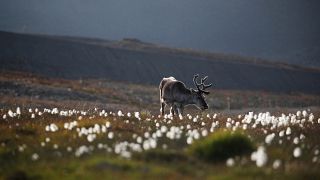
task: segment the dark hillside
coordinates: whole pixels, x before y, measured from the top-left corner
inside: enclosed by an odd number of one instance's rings
[[[181,80],[186,82],[190,85],[193,74],[198,73],[208,75],[210,80],[214,83],[214,88],[223,89],[236,89],[276,91],[287,92],[299,92],[320,93],[320,71],[287,65],[282,65],[252,61],[236,60],[227,56],[211,56],[192,53],[193,54],[173,49],[171,53],[169,48],[162,50],[156,51],[157,48],[149,48],[153,50],[146,50],[140,48],[117,46],[115,42],[107,41],[90,40],[44,36],[16,34],[4,32],[0,32],[0,52],[1,70],[24,71],[47,76],[54,77],[77,79],[84,78],[97,78],[108,79],[116,81],[127,81],[137,83],[144,83],[157,85],[163,76],[173,76]],[[151,47],[156,45],[144,44],[144,47]],[[137,44],[142,43],[138,41]]]

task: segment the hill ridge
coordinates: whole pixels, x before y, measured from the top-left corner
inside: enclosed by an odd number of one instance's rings
[[[259,90],[273,91],[319,93],[320,91],[320,70],[288,65],[268,64],[246,61],[232,61],[224,59],[226,56],[208,58],[200,56],[194,56],[176,51],[173,53],[158,50],[149,51],[142,49],[135,50],[131,48],[118,47],[114,45],[115,41],[103,41],[103,44],[92,43],[92,39],[85,42],[76,42],[67,38],[43,35],[28,35],[12,33],[0,32],[0,50],[1,70],[7,70],[29,72],[46,76],[77,79],[84,78],[97,78],[157,85],[164,76],[174,76],[178,79],[184,81],[188,85],[192,85],[192,75],[198,73],[204,75],[208,75],[210,80],[216,85],[215,88],[222,89]]]
[[[268,59],[250,56],[246,56],[232,53],[212,52],[194,49],[182,48],[170,47],[159,44],[145,42],[135,38],[124,38],[121,40],[110,40],[98,38],[88,37],[69,36],[41,34],[23,33],[9,32],[0,30],[0,33],[8,33],[22,35],[30,36],[41,37],[58,40],[76,42],[94,45],[99,45],[112,48],[116,48],[130,50],[135,50],[141,52],[164,53],[175,54],[179,56],[190,56],[200,58],[209,59],[207,60],[220,58],[226,61],[248,63],[253,63],[261,65],[272,66],[293,69],[304,69],[309,70],[320,71],[320,68],[287,63],[278,61],[279,62],[268,60]]]

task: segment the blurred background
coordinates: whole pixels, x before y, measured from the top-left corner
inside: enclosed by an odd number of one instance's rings
[[[319,66],[320,46],[320,24],[318,20],[320,3],[316,0],[303,1],[299,0],[284,0],[280,1],[274,0],[270,1],[262,0],[251,1],[247,0],[242,1],[232,0],[227,1],[219,0],[206,0],[199,2],[188,0],[172,0],[156,1],[140,0],[136,1],[124,0],[96,0],[92,1],[78,0],[65,1],[61,0],[51,1],[32,0],[28,1],[14,0],[2,0],[0,6],[0,29],[13,32],[88,37],[115,40],[120,40],[124,38],[135,38],[145,41],[173,47],[189,48],[214,52],[220,52],[259,57],[291,63],[312,66]]]

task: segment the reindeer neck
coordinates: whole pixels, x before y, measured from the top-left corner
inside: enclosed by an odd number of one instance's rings
[[[190,89],[188,89],[188,95],[187,93],[185,104],[195,104],[194,99],[194,97]]]

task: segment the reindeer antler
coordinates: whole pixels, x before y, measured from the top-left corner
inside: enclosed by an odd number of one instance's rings
[[[200,83],[201,81],[200,85],[197,81],[197,78],[200,76],[198,74],[194,75],[193,81],[195,85],[200,93],[209,94],[209,92],[204,90],[212,86],[212,84],[205,85],[204,82],[207,80],[208,76],[206,76],[203,78],[201,78]]]

